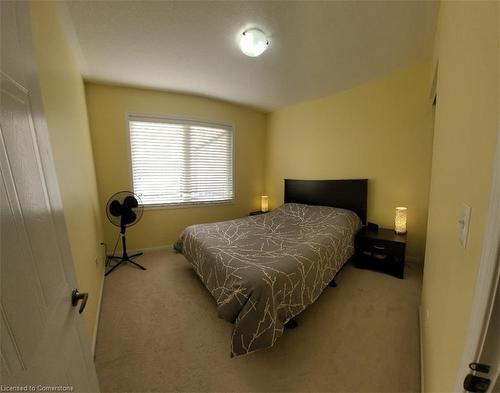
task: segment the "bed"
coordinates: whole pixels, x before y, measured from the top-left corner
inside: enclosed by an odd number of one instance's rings
[[[239,356],[272,346],[283,333],[284,325],[316,300],[353,253],[354,235],[366,221],[367,180],[295,180],[285,179],[284,205],[269,213],[216,223],[193,225],[184,230],[174,247],[185,256],[216,301],[218,316],[234,324],[231,345],[231,356]]]

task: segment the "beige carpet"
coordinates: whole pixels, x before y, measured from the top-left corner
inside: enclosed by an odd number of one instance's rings
[[[420,391],[419,358],[418,308],[421,286],[421,270],[419,265],[407,265],[407,278],[402,280],[377,272],[356,269],[348,265],[337,276],[337,288],[327,288],[316,302],[296,318],[299,323],[298,329],[286,331],[273,348],[238,358],[230,358],[230,338],[232,324],[217,318],[215,303],[181,254],[164,250],[150,252],[139,259],[149,270],[141,271],[129,265],[120,267],[106,278],[96,353],[96,365],[102,391],[171,392],[384,392]]]

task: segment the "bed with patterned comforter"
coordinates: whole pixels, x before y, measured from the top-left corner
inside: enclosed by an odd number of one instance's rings
[[[184,255],[217,302],[218,316],[234,324],[231,349],[231,356],[238,356],[272,346],[283,333],[284,324],[314,302],[348,259],[352,256],[354,249],[354,236],[361,226],[361,222],[356,213],[343,209],[289,203],[265,214],[216,223],[193,225],[185,229],[173,247]]]

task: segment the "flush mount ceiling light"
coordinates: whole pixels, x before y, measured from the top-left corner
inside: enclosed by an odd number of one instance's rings
[[[264,32],[257,28],[252,28],[244,31],[241,35],[239,45],[242,52],[246,55],[250,57],[256,57],[262,54],[266,50],[269,43]]]

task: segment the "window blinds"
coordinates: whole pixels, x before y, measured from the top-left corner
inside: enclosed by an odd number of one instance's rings
[[[219,203],[232,201],[234,195],[233,184],[233,127],[195,121],[155,118],[129,117],[129,127],[133,182],[134,192],[138,194],[145,205],[188,204]]]

